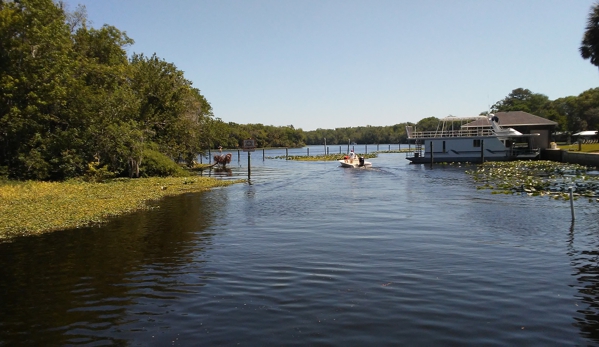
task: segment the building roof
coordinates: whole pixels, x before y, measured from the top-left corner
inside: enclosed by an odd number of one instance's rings
[[[556,126],[557,122],[552,121],[523,111],[510,111],[508,112],[498,112],[493,114],[499,118],[499,125],[503,127],[522,126]],[[461,126],[465,128],[472,127],[481,127],[490,125],[487,119],[480,119]]]

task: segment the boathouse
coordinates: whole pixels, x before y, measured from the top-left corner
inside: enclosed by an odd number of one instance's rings
[[[523,111],[510,111],[508,112],[498,112],[493,114],[499,119],[499,125],[503,128],[512,128],[523,134],[531,134],[536,133],[540,135],[533,138],[534,140],[533,146],[542,149],[550,148],[551,139],[551,135],[558,123]],[[479,119],[461,126],[465,129],[485,127],[486,126],[491,127],[491,125],[487,119]]]

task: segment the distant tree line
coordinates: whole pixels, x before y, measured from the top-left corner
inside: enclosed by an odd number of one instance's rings
[[[404,123],[391,126],[369,126],[349,127],[330,129],[320,129],[305,132],[307,145],[317,145],[324,144],[339,145],[351,143],[368,144],[384,144],[405,143],[407,139],[405,128],[409,123]]]

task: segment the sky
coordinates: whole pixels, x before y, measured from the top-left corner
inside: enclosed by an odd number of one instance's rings
[[[159,0],[66,0],[71,12],[80,4],[85,6],[91,27],[98,28],[105,24],[112,25],[125,33],[136,42],[128,48],[128,53],[154,54],[177,67],[210,102],[215,116],[227,122],[299,127],[305,131],[360,126],[387,126],[434,117],[478,115],[509,95],[513,89],[523,88],[548,96],[550,100],[575,95],[599,86],[599,69],[580,57],[579,50],[589,12],[596,0]]]

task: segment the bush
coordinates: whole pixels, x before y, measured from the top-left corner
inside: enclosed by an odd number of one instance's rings
[[[184,169],[167,156],[155,150],[145,150],[141,166],[140,167],[140,177],[144,177],[159,176],[164,177],[168,176],[181,177],[190,176],[190,172]]]
[[[98,162],[89,162],[88,165],[88,169],[85,173],[83,177],[84,180],[90,182],[103,182],[108,179],[112,178],[116,176],[116,174],[108,169],[106,165],[100,167]]]

